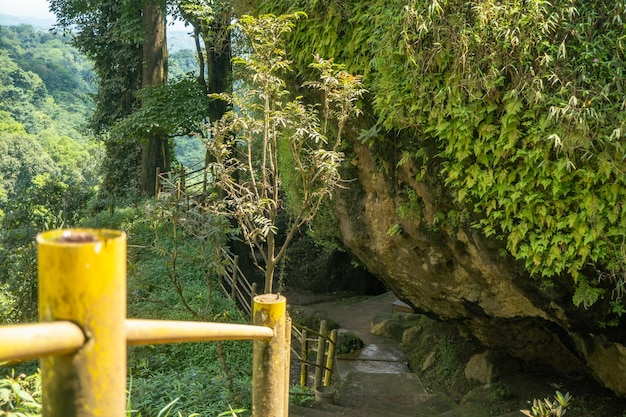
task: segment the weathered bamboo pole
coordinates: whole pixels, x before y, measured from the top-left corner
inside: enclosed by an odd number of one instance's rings
[[[319,334],[317,345],[316,367],[315,374],[314,385],[314,389],[322,386],[322,380],[325,363],[324,359],[325,355],[325,350],[326,342],[328,334],[328,326],[326,320],[322,320],[320,324]]]
[[[285,355],[286,365],[284,368],[284,416],[287,417],[288,415],[289,399],[290,377],[290,368],[291,362],[290,357],[291,351],[290,347],[291,345],[291,339],[292,319],[287,315],[285,326],[285,344],[286,348]]]
[[[300,381],[300,385],[303,389],[306,385],[308,374],[308,368],[307,364],[308,356],[308,333],[306,329],[303,329],[301,333],[301,358]]]
[[[286,302],[285,297],[277,294],[265,294],[254,297],[253,312],[253,324],[272,328],[275,336],[269,340],[254,340],[253,346],[252,417],[288,417],[288,404],[285,404],[285,392],[288,388],[288,383],[285,379],[285,368],[289,367],[289,358],[290,348],[288,344]]]
[[[337,330],[333,329],[330,333],[327,353],[326,358],[326,363],[324,371],[324,386],[329,386],[331,382],[332,375],[334,366],[335,355],[335,351],[337,336]]]
[[[129,345],[157,344],[204,341],[270,339],[274,334],[273,330],[267,327],[238,324],[165,320],[126,319],[125,330],[126,339]]]
[[[126,409],[126,344],[124,326],[126,315],[126,237],[123,232],[107,230],[78,229],[49,231],[38,235],[39,315],[40,322],[71,321],[81,328],[88,341],[74,354],[47,356],[41,359],[42,377],[43,417],[75,417],[124,416]]]
[[[84,345],[86,339],[84,334],[80,327],[69,321],[59,321],[48,323],[36,323],[0,326],[0,340],[10,342],[6,343],[0,343],[0,362],[8,361],[34,359],[44,355],[59,354],[67,354],[75,352]]]

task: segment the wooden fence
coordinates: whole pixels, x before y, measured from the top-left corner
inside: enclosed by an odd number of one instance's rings
[[[126,319],[126,237],[123,232],[91,229],[52,230],[38,235],[39,323],[0,326],[0,340],[12,341],[0,344],[0,361],[41,358],[42,379],[43,417],[92,417],[101,416],[122,417],[126,415],[126,346],[133,344],[149,344],[217,340],[253,340],[253,374],[252,413],[254,417],[288,417],[288,378],[291,324],[286,312],[286,301],[284,297],[271,294],[255,296],[252,302],[253,325],[133,319]]]
[[[202,199],[208,193],[210,181],[208,166],[208,152],[205,161],[196,164],[190,167],[181,166],[177,171],[161,172],[160,168],[156,168],[155,196],[158,198],[161,192],[176,190],[176,194],[178,198],[186,198],[190,203],[194,200]]]
[[[319,332],[293,323],[291,332],[293,339],[300,348],[299,350],[292,349],[292,353],[301,364],[300,377],[300,385],[304,388],[307,384],[307,376],[309,367],[315,367],[315,376],[313,380],[312,388],[330,385],[334,366],[334,355],[337,336],[336,330],[329,331],[325,322],[321,322]],[[185,201],[188,208],[197,204],[201,204],[208,191],[208,180],[207,159],[201,169],[196,166],[187,169],[183,166],[176,172],[161,173],[157,168],[156,195],[157,199],[163,191],[171,195],[175,193],[177,198]],[[231,272],[219,277],[219,284],[226,295],[236,302],[246,315],[252,316],[252,301],[257,293],[257,284],[249,282],[239,267],[238,256],[233,256],[223,251],[223,255],[229,262]],[[317,353],[314,361],[309,360],[309,352]]]
[[[312,367],[315,371],[311,388],[316,388],[331,385],[335,361],[335,349],[337,338],[337,329],[329,330],[327,322],[323,320],[318,331],[293,323],[291,327],[292,339],[292,345],[296,345],[299,349],[292,348],[291,353],[300,364],[300,377],[299,381],[301,388],[309,385],[308,370]],[[238,265],[238,256],[231,257],[228,253],[223,254],[231,265],[231,272],[219,278],[219,284],[226,295],[236,302],[241,309],[248,315],[252,315],[251,302],[256,295],[257,284],[248,281]],[[315,354],[314,360],[310,359],[311,353]]]

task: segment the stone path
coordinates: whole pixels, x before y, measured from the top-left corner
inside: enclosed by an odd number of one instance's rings
[[[416,374],[410,372],[400,348],[392,340],[371,334],[372,319],[380,314],[391,313],[393,304],[396,298],[391,292],[380,296],[342,303],[334,302],[317,304],[314,309],[338,322],[341,327],[358,335],[366,345],[360,350],[350,355],[337,356],[337,372],[338,380],[335,384],[337,391],[334,404],[312,402],[305,406],[290,406],[290,417],[322,417],[345,416],[372,417],[376,416],[393,417],[411,416],[418,417],[451,416],[460,417],[487,417],[489,412],[467,405],[459,406],[445,396],[429,393]]]

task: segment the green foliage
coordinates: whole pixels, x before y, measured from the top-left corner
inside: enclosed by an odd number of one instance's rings
[[[205,163],[206,155],[206,147],[201,139],[196,136],[183,136],[174,138],[175,146],[174,150],[177,162],[181,165],[186,167],[195,169],[198,165],[202,165]]]
[[[94,187],[100,184],[100,167],[104,152],[102,144],[85,141],[79,141],[67,136],[57,136],[48,131],[44,131],[37,137],[42,145],[44,150],[52,159],[60,171],[60,179],[69,184],[79,184],[85,187]]]
[[[25,133],[19,128],[9,130],[16,133],[0,132],[0,247],[0,280],[3,284],[3,298],[9,303],[5,307],[11,314],[5,319],[15,321],[35,318],[37,309],[36,253],[33,243],[37,233],[50,228],[75,225],[83,215],[98,183],[99,147],[68,137],[59,137],[50,130],[46,130],[36,137]]]
[[[401,225],[399,224],[395,224],[391,226],[390,226],[388,230],[387,231],[387,235],[390,236],[394,236],[399,235],[402,233],[403,229]]]
[[[226,197],[212,206],[212,210],[226,214],[236,219],[249,246],[263,256],[263,262],[257,265],[265,272],[265,293],[271,293],[275,268],[286,253],[286,249],[300,227],[315,217],[321,205],[340,181],[338,168],[344,156],[339,150],[347,119],[360,112],[354,105],[364,92],[358,76],[353,76],[332,61],[315,56],[315,60],[310,66],[317,72],[319,80],[304,84],[319,91],[322,96],[320,112],[315,106],[306,106],[299,97],[291,98],[283,77],[289,72],[291,63],[284,48],[284,37],[305,14],[298,12],[288,15],[241,16],[235,26],[247,38],[249,53],[235,58],[232,62],[240,67],[245,83],[240,94],[212,95],[216,99],[221,99],[232,105],[234,110],[226,113],[223,118],[213,123],[211,140],[207,141],[208,150],[216,160],[211,167],[217,186]],[[285,171],[286,188],[297,194],[291,200],[292,220],[283,233],[285,237],[281,245],[277,245],[275,238],[279,234],[277,216],[283,206],[281,190]],[[329,122],[336,125],[335,138],[330,137]]]
[[[5,134],[25,134],[26,132],[24,126],[13,118],[9,112],[0,109],[0,133]]]
[[[16,315],[17,309],[17,301],[14,295],[9,291],[9,287],[8,283],[0,284],[0,325],[9,324],[13,322],[17,319]]]
[[[192,75],[187,75],[161,85],[146,87],[138,92],[137,97],[142,103],[141,107],[115,124],[111,132],[112,138],[121,138],[130,137],[140,139],[146,139],[152,136],[161,134],[171,137],[192,134],[200,131],[207,113],[208,100],[201,87]]]
[[[67,184],[47,173],[32,177],[30,187],[9,199],[2,207],[5,213],[1,219],[2,231],[0,238],[0,277],[9,285],[8,290],[18,301],[18,312],[21,319],[34,319],[37,314],[37,284],[36,249],[34,245],[35,235],[41,231],[56,228],[75,226],[83,214],[88,202],[93,195],[93,189],[76,184]]]
[[[59,36],[24,25],[9,27],[0,27],[0,54],[4,65],[0,72],[0,108],[9,111],[14,118],[23,124],[29,133],[36,133],[53,126],[56,133],[79,138],[86,118],[93,108],[91,95],[95,92],[94,77],[91,67],[85,58]]]
[[[187,200],[178,196],[177,183],[166,181],[153,208],[147,204],[146,208],[154,230],[152,249],[157,257],[163,261],[164,269],[173,289],[185,309],[198,320],[210,320],[212,316],[210,312],[214,291],[214,277],[225,275],[227,263],[223,254],[228,252],[227,240],[235,235],[231,225],[226,217],[212,213],[200,205],[190,205],[180,202]],[[184,275],[188,269],[196,271],[196,275],[205,282],[206,300],[202,308],[193,305],[186,295]],[[168,236],[167,240],[161,237]]]
[[[296,8],[308,12],[312,18],[294,31],[289,44],[295,52],[295,67],[305,73],[307,57],[319,52],[350,63],[349,70],[363,72],[365,85],[371,93],[371,106],[378,127],[398,131],[414,130],[416,140],[398,143],[398,153],[413,160],[419,168],[426,161],[428,170],[446,181],[445,193],[455,198],[456,210],[466,222],[503,241],[512,256],[522,261],[531,275],[546,279],[568,274],[579,287],[575,301],[585,306],[601,297],[594,269],[615,277],[622,276],[623,256],[620,250],[626,224],[624,160],[624,52],[623,23],[626,19],[625,2],[555,0],[466,2],[462,0],[434,1],[358,1],[347,7],[340,1],[303,0],[295,2],[260,2],[258,9],[280,11]],[[436,149],[436,158],[423,159],[413,149]]]
[[[8,134],[0,133],[0,174],[2,177],[2,186],[10,199],[25,192],[31,184],[32,179],[36,176],[48,173],[52,176],[58,176],[61,172],[50,156],[46,153],[41,145],[33,136],[22,134]]]
[[[530,417],[549,417],[553,416],[558,417],[565,415],[567,409],[571,404],[572,397],[569,393],[563,394],[561,392],[557,391],[553,401],[546,397],[543,401],[541,400],[534,399],[531,410],[520,410],[523,415]]]
[[[134,317],[179,320],[197,320],[241,323],[245,321],[232,302],[222,295],[216,282],[217,274],[225,272],[216,253],[227,234],[217,219],[210,221],[211,213],[189,210],[174,204],[163,195],[160,201],[148,200],[135,209],[116,210],[112,213],[99,215],[99,224],[123,226],[129,237],[129,263],[128,270],[129,316]],[[213,416],[232,407],[250,408],[250,389],[252,345],[249,341],[227,341],[219,343],[213,342],[130,347],[128,365],[132,383],[129,402],[130,415],[155,416],[160,412],[186,416],[196,413],[203,417]]]
[[[41,416],[41,376],[39,372],[28,376],[21,374],[16,377],[14,369],[11,374],[0,380],[0,410],[3,416],[10,417],[36,417]]]
[[[184,77],[191,74],[197,77],[198,73],[197,57],[194,51],[187,49],[176,51],[168,55],[168,77],[175,79]],[[168,41],[170,41],[169,34],[168,35]]]
[[[0,50],[0,59],[3,63],[0,73],[0,110],[8,112],[12,118],[20,123],[32,134],[51,126],[52,122],[50,115],[53,111],[54,103],[48,93],[45,85],[38,75],[30,71],[22,69],[10,56],[7,51]]]

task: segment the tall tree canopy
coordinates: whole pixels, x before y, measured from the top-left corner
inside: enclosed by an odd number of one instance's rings
[[[73,44],[92,60],[99,79],[99,87],[96,99],[96,109],[91,123],[96,133],[105,133],[117,122],[139,108],[141,104],[136,95],[142,87],[163,84],[166,80],[165,5],[164,1],[143,1],[137,0],[124,2],[77,0],[51,0],[50,5],[58,20],[58,27],[72,34]],[[107,145],[108,160],[112,163],[103,186],[112,188],[113,193],[123,179],[138,181],[143,192],[151,193],[154,189],[154,174],[157,167],[167,170],[170,163],[169,145],[163,135],[154,132],[143,139],[142,145],[134,138],[109,138]]]
[[[144,193],[153,194],[156,168],[166,171],[170,169],[172,136],[200,131],[199,127],[206,118],[217,120],[227,109],[223,102],[207,100],[208,93],[230,92],[230,37],[228,33],[232,12],[230,2],[197,1],[133,0],[127,2],[79,0],[51,0],[51,9],[58,17],[58,27],[73,34],[73,43],[93,61],[99,82],[95,113],[92,119],[92,126],[98,134],[107,134],[107,173],[103,186],[104,191],[114,195],[124,188],[134,188],[133,181]],[[193,28],[193,35],[196,40],[199,69],[196,90],[184,79],[173,79],[165,89],[153,88],[167,84],[166,12],[168,8],[172,14],[187,21]],[[156,99],[165,95],[172,99],[160,104]],[[180,111],[180,105],[186,99],[189,103],[185,111]],[[200,90],[204,95],[204,101],[198,99]]]

